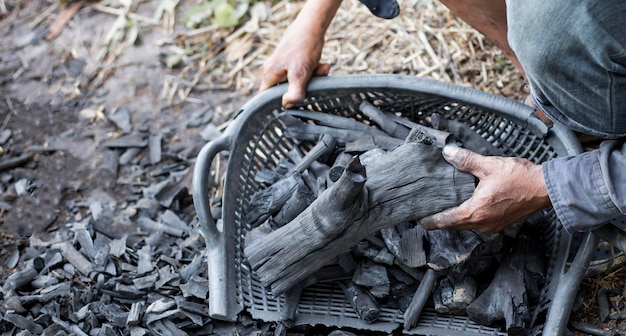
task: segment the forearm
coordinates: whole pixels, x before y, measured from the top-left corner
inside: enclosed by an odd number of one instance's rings
[[[543,172],[551,202],[560,220],[569,232],[591,230],[626,212],[626,146],[623,140],[613,140],[603,142],[599,149],[572,157],[554,159],[543,164]]]
[[[307,27],[310,33],[320,35],[324,35],[337,11],[341,4],[341,0],[308,0],[296,18],[296,22]]]

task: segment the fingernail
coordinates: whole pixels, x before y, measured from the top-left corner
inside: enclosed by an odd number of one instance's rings
[[[450,145],[447,145],[443,147],[442,151],[442,155],[447,159],[452,158],[458,153],[459,149],[459,147]]]

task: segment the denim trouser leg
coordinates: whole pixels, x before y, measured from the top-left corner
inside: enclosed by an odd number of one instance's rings
[[[567,1],[523,0],[507,0],[508,38],[511,46],[525,70],[534,100],[538,107],[552,119],[565,125],[576,131],[608,138],[618,138],[626,135],[626,0],[589,0]]]

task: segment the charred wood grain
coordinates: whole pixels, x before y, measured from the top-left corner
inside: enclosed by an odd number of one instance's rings
[[[281,293],[317,270],[364,238],[382,228],[417,219],[459,204],[470,196],[474,189],[474,176],[458,171],[443,160],[439,149],[432,146],[412,143],[402,145],[382,158],[371,163],[367,168],[367,180],[365,176],[365,168],[355,159],[338,181],[289,224],[254,241],[246,242],[245,253],[251,265],[265,286],[270,287],[275,294]],[[423,206],[429,199],[439,199],[435,205]]]

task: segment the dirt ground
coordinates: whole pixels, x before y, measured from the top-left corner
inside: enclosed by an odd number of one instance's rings
[[[25,246],[30,235],[62,229],[63,224],[71,220],[79,220],[89,211],[89,207],[81,203],[104,194],[123,203],[133,200],[139,188],[155,182],[154,170],[169,168],[182,155],[193,158],[205,141],[199,134],[210,121],[218,127],[229,119],[254,92],[237,90],[233,88],[215,89],[197,87],[183,100],[173,100],[168,90],[178,71],[165,66],[163,58],[181,26],[167,27],[157,24],[148,29],[139,28],[139,38],[131,46],[111,48],[103,53],[102,41],[110,34],[118,16],[87,5],[79,11],[56,39],[45,40],[49,28],[59,11],[59,4],[54,0],[0,1],[0,106],[0,160],[20,158],[25,159],[14,167],[0,169],[0,260],[3,280],[11,270],[4,266],[9,252],[17,246]],[[117,174],[112,173],[112,158],[107,141],[125,132],[129,134],[158,134],[162,136],[163,160],[155,163],[146,162],[146,156],[135,158],[130,164],[120,166]],[[595,304],[594,298],[600,279],[585,281],[588,292],[584,305],[587,313],[573,318],[594,324]],[[614,293],[613,302],[620,301],[624,287],[622,274],[618,270],[608,281]],[[150,18],[158,2],[145,1],[138,4],[134,12]],[[115,114],[125,110],[130,114],[130,131],[113,122]],[[17,181],[23,181],[20,191],[30,193],[32,197],[21,197],[14,188]],[[203,110],[213,115],[202,123],[193,123],[203,117]],[[181,11],[193,1],[181,1],[178,6]],[[192,202],[188,194],[184,203],[188,208]],[[517,81],[510,86],[521,87]]]

